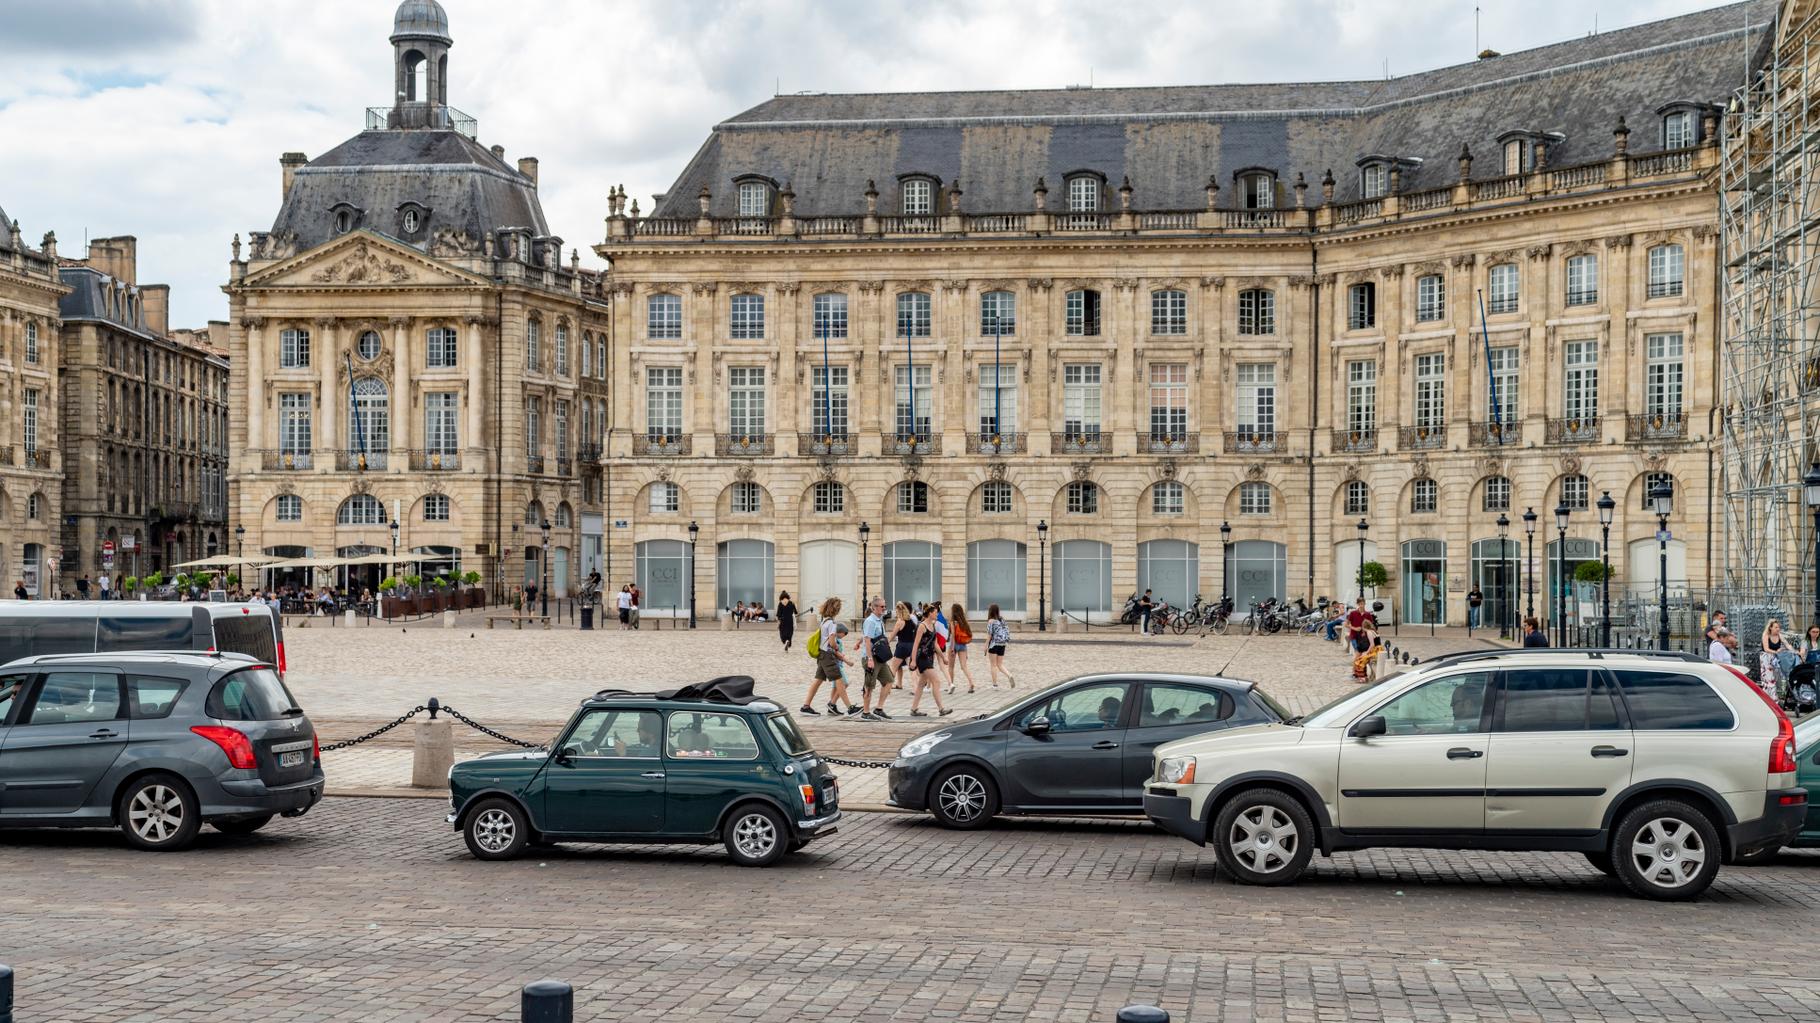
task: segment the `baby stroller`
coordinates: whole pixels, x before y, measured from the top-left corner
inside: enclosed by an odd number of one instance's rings
[[[1820,703],[1820,681],[1817,677],[1820,666],[1813,663],[1800,663],[1787,673],[1787,682],[1780,701],[1783,708],[1801,714],[1813,712]]]

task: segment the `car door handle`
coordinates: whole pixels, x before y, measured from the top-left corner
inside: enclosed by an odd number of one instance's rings
[[[1449,748],[1446,754],[1448,759],[1454,760],[1482,758],[1484,751],[1462,747]]]
[[[1628,756],[1629,750],[1608,745],[1601,745],[1591,748],[1591,756],[1598,758],[1611,758]]]
[[[665,776],[664,772],[660,771],[653,771],[649,772],[644,772],[641,777],[649,779],[663,779]]]
[[[93,739],[105,739],[117,737],[118,733],[112,730],[103,728],[92,733],[88,736]]]
[[[1096,750],[1109,750],[1118,748],[1120,744],[1109,741],[1101,741],[1092,745],[1091,749]]]

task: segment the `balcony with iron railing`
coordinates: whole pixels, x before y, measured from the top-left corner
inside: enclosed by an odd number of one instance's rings
[[[472,139],[477,138],[477,119],[455,108],[442,104],[401,101],[397,106],[366,108],[366,130],[395,130],[406,129],[453,130]]]
[[[352,472],[363,472],[373,470],[385,470],[388,466],[388,452],[383,450],[365,452],[337,451],[335,465],[337,471]]]
[[[412,450],[409,455],[409,466],[412,471],[452,471],[460,468],[460,457],[458,452],[451,450]]]
[[[937,454],[941,451],[939,441],[932,433],[916,433],[887,435],[884,440],[883,449],[887,455],[920,455]]]
[[[4,447],[0,447],[0,466],[14,466],[16,463],[16,457],[13,449],[9,446]]]
[[[854,436],[844,432],[820,432],[798,433],[798,441],[799,453],[808,455],[829,456],[842,456],[856,453],[857,447]]]
[[[1495,422],[1474,422],[1470,424],[1469,435],[1469,444],[1474,447],[1496,447],[1514,445],[1521,441],[1521,424],[1514,420]]]
[[[1406,426],[1399,427],[1399,450],[1405,451],[1420,450],[1437,450],[1444,447],[1447,433],[1445,425],[1441,424]]]
[[[1199,434],[1182,431],[1160,430],[1153,430],[1138,433],[1138,452],[1149,454],[1192,454],[1199,452]]]
[[[1376,451],[1378,432],[1374,427],[1361,427],[1352,429],[1333,429],[1330,435],[1330,446],[1332,451],[1348,453],[1371,453]]]
[[[1105,435],[1095,428],[1094,430],[1067,430],[1062,433],[1051,435],[1051,453],[1058,455],[1089,454],[1101,454],[1109,451],[1110,445]]]
[[[577,445],[576,454],[577,459],[585,466],[600,463],[602,452],[602,445],[595,443],[585,443]]]
[[[646,456],[669,457],[691,454],[692,436],[687,434],[660,432],[649,432],[634,435],[632,447],[634,456]]]
[[[980,433],[972,436],[970,446],[973,453],[990,456],[1021,453],[1025,452],[1028,438],[1022,433]]]
[[[564,477],[569,477],[575,475],[575,462],[572,457],[559,455],[556,459],[556,465],[557,475]]]
[[[1595,443],[1599,442],[1600,420],[1595,416],[1584,418],[1549,418],[1547,422],[1545,442],[1549,444],[1578,444]]]
[[[307,450],[269,450],[260,451],[262,469],[268,471],[292,471],[309,470],[313,468],[312,452]]]
[[[527,472],[534,475],[540,475],[544,473],[546,461],[544,455],[538,454],[528,454],[526,460]]]
[[[1279,450],[1279,434],[1272,429],[1246,427],[1238,430],[1225,432],[1223,448],[1224,452],[1230,454],[1250,454],[1271,453]]]
[[[52,455],[50,451],[42,450],[27,449],[22,452],[21,466],[30,469],[47,470],[52,468]]]
[[[1684,440],[1687,434],[1687,424],[1685,414],[1680,411],[1669,412],[1661,411],[1651,413],[1631,414],[1627,416],[1626,438],[1630,441],[1655,441]]]
[[[771,455],[775,453],[774,437],[768,434],[756,433],[722,433],[716,435],[716,447],[718,455],[736,457],[754,457]]]

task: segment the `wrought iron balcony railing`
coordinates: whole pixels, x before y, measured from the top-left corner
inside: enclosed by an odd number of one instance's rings
[[[751,457],[770,455],[774,453],[774,437],[768,434],[756,433],[746,433],[732,434],[717,434],[717,454],[722,456]]]
[[[575,463],[573,458],[566,456],[558,456],[556,460],[557,471],[557,475],[566,477],[574,475],[575,469]]]
[[[532,474],[542,475],[545,468],[545,458],[541,455],[534,454],[527,456],[527,471]]]
[[[382,470],[388,468],[388,451],[378,451],[360,452],[338,451],[336,455],[336,471],[361,472],[372,470]]]
[[[842,432],[813,432],[811,433],[799,433],[799,452],[803,454],[818,455],[849,455],[856,452],[855,436]]]
[[[692,436],[687,434],[655,433],[649,432],[642,435],[635,435],[633,439],[633,454],[640,456],[673,456],[690,454],[692,447]]]
[[[985,455],[997,455],[1023,453],[1027,445],[1027,436],[1022,433],[981,433],[973,436],[971,446],[973,453]]]
[[[414,450],[410,452],[409,466],[412,471],[447,471],[460,469],[460,457],[458,452],[437,450]]]
[[[883,445],[885,453],[900,455],[923,455],[939,453],[940,444],[932,434],[917,433],[887,436]]]
[[[22,467],[36,469],[51,469],[51,456],[49,451],[26,449],[23,453]]]
[[[1521,428],[1519,422],[1475,422],[1470,424],[1469,443],[1475,447],[1497,447],[1517,444],[1520,440]]]
[[[1446,438],[1446,427],[1442,425],[1425,425],[1423,426],[1403,426],[1399,428],[1399,450],[1431,450],[1443,448]]]
[[[1188,454],[1197,453],[1199,449],[1199,433],[1164,431],[1149,431],[1138,434],[1138,450],[1143,453],[1156,454]]]
[[[1362,428],[1353,429],[1335,429],[1331,431],[1330,444],[1333,452],[1360,453],[1370,453],[1376,450],[1378,431],[1374,428]]]
[[[1104,435],[1097,430],[1089,431],[1067,432],[1052,435],[1051,454],[1086,454],[1105,453],[1109,447]]]
[[[282,450],[265,450],[261,452],[263,469],[269,471],[310,470],[313,466],[312,452],[305,450],[292,451]]]
[[[1244,454],[1277,452],[1279,435],[1272,430],[1243,429],[1235,431],[1226,431],[1224,439],[1224,449],[1225,453]]]
[[[1674,440],[1685,439],[1687,432],[1687,423],[1684,413],[1678,411],[1635,414],[1627,416],[1626,438],[1631,441]]]
[[[1586,418],[1550,418],[1547,422],[1546,442],[1550,444],[1568,444],[1595,443],[1599,441],[1600,425],[1598,417]]]

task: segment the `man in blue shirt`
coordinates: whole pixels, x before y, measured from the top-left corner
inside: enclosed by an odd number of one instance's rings
[[[884,709],[885,700],[895,684],[889,664],[892,651],[885,641],[885,604],[882,597],[874,595],[870,600],[869,613],[862,623],[863,664],[864,668],[862,720],[890,720]],[[878,692],[874,707],[874,691]]]

